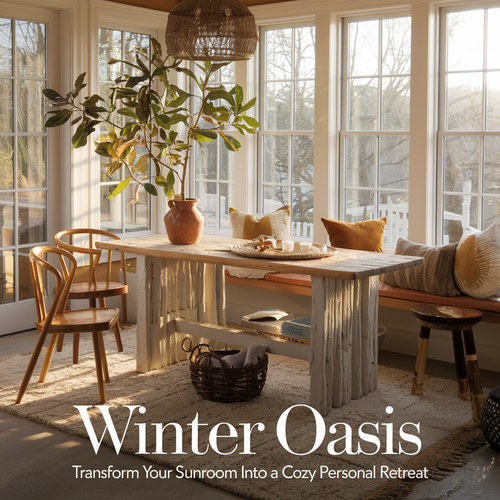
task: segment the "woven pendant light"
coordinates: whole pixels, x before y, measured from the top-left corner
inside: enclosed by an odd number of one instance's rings
[[[246,6],[238,0],[183,0],[169,13],[165,39],[168,54],[175,59],[185,59],[205,61],[228,61],[245,60],[251,58],[255,52],[257,46],[258,38],[254,17]]]

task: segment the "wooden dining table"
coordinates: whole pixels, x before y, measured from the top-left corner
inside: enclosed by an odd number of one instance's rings
[[[244,347],[254,344],[267,344],[269,353],[309,360],[310,366],[310,405],[324,415],[337,408],[376,390],[378,361],[377,337],[378,329],[378,297],[379,275],[422,264],[424,259],[417,257],[342,249],[329,257],[304,260],[290,260],[247,257],[233,253],[230,248],[245,241],[218,237],[203,237],[198,245],[172,245],[166,236],[148,236],[135,238],[97,242],[95,247],[137,255],[137,372],[147,372],[185,359],[189,356],[181,347],[186,336],[193,336],[193,345],[210,340],[216,349],[228,344]],[[310,345],[300,344],[278,338],[266,337],[226,326],[226,297],[224,273],[224,265],[278,272],[311,275],[312,284],[311,327]]]

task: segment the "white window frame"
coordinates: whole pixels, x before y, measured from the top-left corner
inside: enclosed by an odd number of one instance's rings
[[[483,192],[484,164],[484,153],[483,138],[488,137],[500,137],[500,131],[487,131],[484,126],[485,118],[484,110],[486,103],[486,76],[489,70],[483,65],[483,70],[474,70],[474,73],[483,73],[482,118],[482,130],[472,131],[461,130],[447,131],[446,86],[446,77],[448,73],[446,68],[447,56],[447,14],[455,12],[462,12],[492,8],[500,8],[500,2],[482,2],[475,4],[468,3],[464,5],[456,5],[442,8],[440,12],[439,47],[440,54],[439,63],[439,115],[437,135],[437,164],[436,173],[437,177],[436,216],[436,239],[439,244],[448,243],[448,238],[443,234],[445,217],[444,204],[444,197],[451,195],[464,197],[464,212],[468,212],[465,205],[469,204],[469,211],[473,198],[477,199],[477,220],[470,220],[466,213],[462,213],[462,226],[465,230],[469,225],[483,231],[484,217],[483,198],[490,197],[500,199],[498,195]],[[481,141],[481,147],[479,147],[479,157],[478,186],[477,193],[466,194],[465,192],[446,191],[444,188],[445,160],[444,142],[446,137],[452,136],[471,137]],[[487,37],[487,29],[483,35]],[[486,58],[486,50],[482,57]],[[484,39],[485,46],[489,43]]]
[[[264,178],[264,136],[287,137],[289,145],[288,168],[288,182],[282,185],[287,187],[288,193],[288,203],[293,213],[292,199],[293,188],[309,187],[310,186],[292,183],[293,167],[291,160],[293,146],[292,141],[292,136],[311,136],[315,140],[316,120],[316,87],[315,91],[315,110],[314,129],[310,131],[302,130],[293,130],[293,123],[289,130],[265,130],[266,84],[266,54],[265,35],[266,31],[312,27],[317,28],[313,18],[307,18],[303,20],[276,24],[266,24],[259,26],[259,36],[260,40],[259,47],[258,88],[259,86],[258,100],[260,127],[257,133],[257,181],[256,204],[258,213],[264,213],[264,189],[266,185],[273,186],[277,183],[265,183]],[[314,222],[309,236],[298,236],[299,239],[312,241],[314,232]],[[294,76],[294,62],[292,61],[291,78],[287,81],[295,83],[298,79]],[[290,118],[292,123],[294,105],[293,92],[291,92],[291,113]],[[313,162],[316,166],[316,148],[315,146]],[[313,215],[315,212],[315,198],[313,194]],[[317,48],[317,33],[315,33],[315,44]],[[317,170],[314,166],[314,180]],[[310,187],[314,190],[315,181]]]
[[[349,40],[349,32],[348,27],[350,22],[376,21],[406,17],[412,18],[410,11],[398,11],[387,13],[382,12],[370,15],[343,17],[342,22],[341,64],[342,68],[341,82],[341,127],[339,135],[339,217],[345,221],[347,216],[346,209],[346,192],[350,189],[371,192],[373,193],[374,212],[373,220],[385,215],[380,212],[379,194],[385,192],[405,192],[409,196],[409,187],[402,189],[380,187],[378,180],[380,172],[380,160],[379,137],[408,137],[410,145],[411,143],[410,126],[408,131],[392,130],[381,130],[382,110],[381,96],[382,88],[380,84],[377,96],[377,110],[379,122],[378,130],[351,130],[348,126],[349,86],[347,81],[351,78],[365,78],[348,76]],[[345,177],[346,169],[346,151],[345,144],[347,136],[358,137],[372,137],[376,139],[375,154],[376,160],[374,166],[374,187],[347,186]],[[386,247],[394,247],[398,236],[407,237],[409,224],[408,220],[398,218],[396,222],[396,234],[392,234],[392,227],[386,227],[384,240],[392,240],[384,242]],[[382,62],[380,59],[376,77],[380,81],[383,77],[381,69]],[[410,73],[410,97],[412,86],[411,71]],[[379,32],[379,46],[382,40],[382,34]],[[410,124],[411,122],[411,99],[410,101]],[[390,223],[390,214],[387,225]]]

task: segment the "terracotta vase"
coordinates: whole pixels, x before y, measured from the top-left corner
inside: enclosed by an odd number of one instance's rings
[[[171,243],[181,245],[196,244],[201,240],[204,224],[204,217],[196,206],[199,200],[189,198],[184,200],[169,200],[168,205],[170,209],[164,217],[165,225],[168,237]]]

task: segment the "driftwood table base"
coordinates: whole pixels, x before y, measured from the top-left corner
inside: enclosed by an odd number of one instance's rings
[[[252,344],[267,344],[269,353],[310,361],[310,405],[326,416],[331,410],[368,394],[377,388],[378,275],[421,264],[423,258],[339,249],[339,253],[323,259],[303,261],[286,261],[247,258],[231,253],[229,247],[240,241],[226,238],[205,238],[197,245],[173,245],[163,235],[117,241],[99,242],[99,248],[117,250],[138,255],[137,272],[137,371],[146,372],[186,359],[188,355],[182,349],[182,342],[187,335],[193,336],[193,343],[213,341],[209,344],[216,350],[224,349],[224,345],[247,347]],[[224,265],[281,272],[308,274],[312,276],[312,308],[310,345],[243,332],[225,327],[225,298]]]

